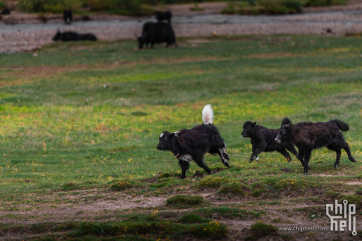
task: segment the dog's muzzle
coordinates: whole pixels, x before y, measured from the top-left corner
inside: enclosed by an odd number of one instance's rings
[[[243,132],[241,132],[241,135],[244,137],[249,137]]]
[[[163,150],[161,146],[159,145],[157,145],[157,149],[159,150]]]
[[[282,141],[277,138],[275,138],[276,143],[280,144],[281,142]]]

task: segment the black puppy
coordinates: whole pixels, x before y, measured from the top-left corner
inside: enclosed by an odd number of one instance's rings
[[[79,34],[75,32],[63,32],[63,33],[58,30],[58,31],[52,40],[55,41],[61,40],[62,41],[87,41],[85,40],[92,41],[96,41],[97,39],[95,35],[90,33],[84,34]]]
[[[250,163],[262,152],[271,152],[276,151],[280,153],[287,158],[288,163],[292,159],[287,151],[288,150],[291,152],[297,157],[297,152],[294,146],[291,142],[285,141],[280,143],[276,143],[275,140],[278,134],[279,129],[269,129],[265,127],[260,125],[256,125],[256,122],[246,121],[243,126],[243,130],[240,134],[245,138],[251,138],[252,150],[252,154],[250,158],[249,163]]]
[[[219,155],[224,165],[229,167],[228,160],[230,159],[226,151],[226,145],[217,128],[212,124],[213,118],[213,111],[210,105],[206,105],[202,112],[202,117],[204,124],[199,125],[189,130],[187,129],[182,129],[174,133],[170,133],[167,131],[162,132],[159,138],[159,143],[157,146],[157,150],[171,151],[178,160],[182,170],[181,180],[185,178],[186,172],[189,167],[189,163],[192,159],[209,174],[212,174],[211,170],[204,164],[204,155],[207,153]]]

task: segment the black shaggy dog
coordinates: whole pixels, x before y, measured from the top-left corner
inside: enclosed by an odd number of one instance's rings
[[[162,132],[159,138],[159,142],[157,146],[157,150],[167,151],[171,151],[178,160],[182,170],[181,180],[185,178],[186,172],[189,167],[189,163],[192,159],[209,174],[213,174],[209,168],[204,162],[204,155],[207,153],[219,155],[224,165],[229,167],[228,160],[230,159],[226,151],[226,145],[217,128],[212,124],[213,118],[213,111],[210,105],[206,105],[202,112],[202,116],[204,124],[199,125],[189,130],[187,129],[182,129],[174,133],[170,133],[167,131]]]
[[[172,27],[169,23],[159,22],[146,22],[143,26],[142,32],[142,36],[137,38],[139,46],[139,49],[142,49],[145,44],[146,49],[150,43],[152,49],[155,43],[161,43],[166,42],[166,47],[167,47],[174,44],[176,48],[177,47],[176,38],[175,39],[175,34]]]
[[[61,40],[62,41],[96,41],[97,39],[95,35],[90,33],[84,34],[79,34],[75,32],[63,32],[58,31],[52,40],[55,41]]]
[[[250,163],[262,152],[271,152],[276,151],[280,153],[287,158],[287,162],[291,161],[291,157],[287,151],[288,150],[297,156],[297,152],[294,146],[291,142],[285,141],[279,144],[274,141],[278,133],[279,129],[269,129],[265,127],[260,125],[256,125],[256,122],[246,121],[243,126],[243,130],[240,134],[245,138],[250,138],[252,146],[252,154],[250,158],[249,163]]]
[[[344,139],[343,134],[339,131],[348,131],[349,127],[347,123],[337,119],[331,120],[328,122],[319,122],[315,123],[309,122],[301,122],[293,125],[289,118],[284,118],[282,121],[282,125],[275,140],[278,144],[287,141],[292,142],[299,150],[298,158],[304,163],[304,174],[307,175],[308,171],[308,165],[311,155],[312,150],[319,148],[325,147],[336,152],[336,160],[334,167],[338,167],[341,155],[341,149],[345,150],[350,161],[356,162],[351,153],[348,143]]]
[[[73,18],[72,11],[70,10],[64,10],[63,13],[63,17],[64,21],[66,24],[70,24],[73,20]]]
[[[169,24],[171,22],[172,14],[170,11],[163,12],[159,11],[155,11],[154,13],[156,17],[159,22],[163,20],[164,20],[168,21]]]

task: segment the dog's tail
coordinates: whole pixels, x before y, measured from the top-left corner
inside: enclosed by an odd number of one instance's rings
[[[346,123],[340,120],[336,119],[332,120],[330,120],[330,122],[335,123],[341,131],[345,132],[349,130],[349,125]]]
[[[213,111],[210,104],[209,104],[205,106],[202,111],[202,117],[204,124],[212,124],[214,115]]]

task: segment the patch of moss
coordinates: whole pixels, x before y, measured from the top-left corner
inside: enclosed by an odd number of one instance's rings
[[[166,205],[169,206],[185,207],[190,206],[195,206],[200,205],[205,203],[205,201],[203,197],[199,196],[192,196],[180,195],[176,195],[166,200]]]
[[[251,211],[235,208],[223,207],[219,207],[213,208],[215,207],[212,207],[208,208],[204,208],[196,210],[194,210],[194,213],[196,213],[208,218],[212,218],[213,214],[217,213],[225,217],[231,218],[235,217],[242,218],[254,217],[258,217],[263,213],[260,211]]]
[[[185,224],[203,223],[207,222],[211,222],[211,219],[205,218],[202,217],[196,214],[192,214],[188,213],[184,215],[183,215],[178,221]]]
[[[355,194],[358,195],[362,195],[362,188],[359,188],[355,190]]]
[[[132,187],[132,184],[128,183],[130,182],[124,181],[115,181],[117,182],[113,182],[110,186],[111,189],[115,191],[119,191],[124,190],[128,188]]]
[[[271,225],[266,224],[262,222],[257,222],[251,226],[252,236],[247,237],[245,240],[256,240],[262,237],[272,235],[277,235],[277,228]]]
[[[200,180],[200,182],[198,184],[199,187],[204,187],[217,188],[221,186],[221,184],[226,183],[228,179],[214,176],[208,176]]]
[[[218,192],[220,194],[230,194],[239,195],[243,195],[245,194],[245,190],[248,190],[248,187],[239,182],[231,182],[233,183],[228,183],[223,185]]]
[[[79,185],[73,182],[69,183],[66,183],[62,185],[60,189],[64,191],[67,191],[79,189]]]

